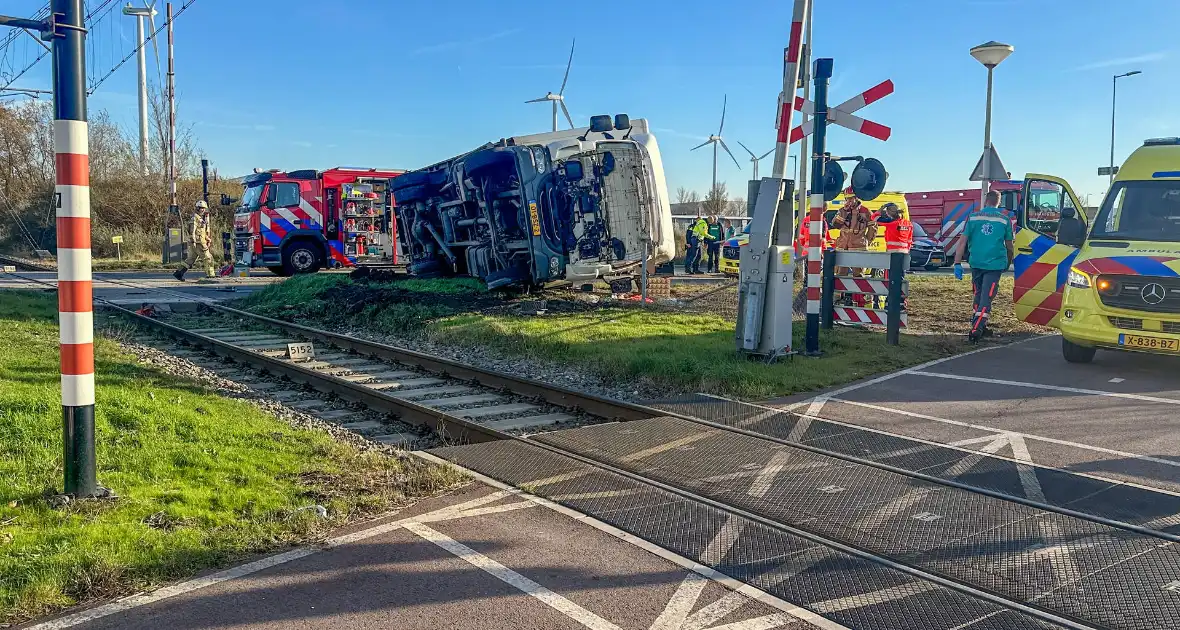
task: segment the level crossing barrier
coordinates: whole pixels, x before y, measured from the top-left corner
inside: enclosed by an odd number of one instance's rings
[[[889,345],[898,345],[900,341],[900,329],[907,326],[906,299],[909,289],[905,275],[909,265],[909,254],[905,252],[877,252],[828,250],[823,258],[821,308],[820,307],[822,328],[831,329],[836,321],[885,327]],[[855,296],[867,296],[859,300],[854,297],[852,305],[835,303],[836,293]],[[884,272],[883,277],[861,277],[850,274],[863,269],[872,270],[873,274]],[[878,307],[884,298],[884,309]],[[836,275],[839,270],[844,275]]]

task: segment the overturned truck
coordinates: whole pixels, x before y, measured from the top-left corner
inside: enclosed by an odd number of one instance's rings
[[[656,140],[645,120],[619,116],[594,116],[588,128],[507,138],[392,180],[391,188],[396,201],[396,215],[410,274],[421,276],[471,276],[483,280],[490,289],[512,286],[538,286],[561,279],[578,282],[636,272],[645,261],[651,266],[671,260],[675,253],[671,214],[661,158]]]

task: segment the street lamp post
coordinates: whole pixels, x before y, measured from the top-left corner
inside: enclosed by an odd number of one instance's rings
[[[993,75],[994,68],[1010,55],[1014,50],[1013,46],[994,41],[990,41],[970,49],[970,55],[986,67],[988,71],[987,84],[985,118],[984,153],[984,165],[982,179],[981,206],[985,201],[987,192],[989,191],[991,178],[988,169],[989,162],[988,158],[991,145],[991,134]]]
[[[1142,73],[1138,70],[1134,70],[1118,75],[1114,75],[1112,79],[1112,103],[1111,126],[1110,160],[1109,163],[1109,183],[1113,185],[1113,179],[1115,174],[1114,169],[1115,141],[1115,111],[1117,99],[1117,79],[1135,75]]]

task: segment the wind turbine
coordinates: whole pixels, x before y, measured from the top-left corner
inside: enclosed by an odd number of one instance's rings
[[[765,158],[776,149],[773,148],[761,156],[757,156],[747,147],[739,141],[739,145],[749,153],[751,157],[751,161],[753,164],[752,180],[759,181],[758,174],[759,172],[758,167],[760,160]]]
[[[559,104],[571,128],[576,128],[565,104],[563,96],[572,62],[576,38],[572,43],[569,58],[561,86],[557,94],[549,92],[543,97],[527,101],[525,103],[536,103],[548,101],[552,103],[552,131],[558,131],[558,106]]]
[[[709,144],[713,144],[713,161],[712,184],[711,191],[715,191],[717,187],[717,163],[718,155],[717,146],[720,145],[731,158],[740,171],[740,165],[725,143],[721,135],[723,130],[727,105],[727,94],[723,99],[723,108],[720,126],[717,134],[709,136],[708,140],[690,150],[694,151]]]

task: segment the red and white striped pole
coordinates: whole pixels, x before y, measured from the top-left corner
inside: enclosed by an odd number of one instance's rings
[[[56,174],[56,213],[61,383],[63,416],[64,463],[64,492],[77,498],[97,496],[94,420],[95,386],[94,367],[88,138],[85,79],[83,7],[82,0],[53,0],[54,28],[53,53],[54,105],[54,139]]]
[[[829,58],[816,59],[813,73],[814,87],[814,143],[810,198],[809,236],[807,264],[807,288],[805,354],[811,356],[821,355],[819,340],[823,262],[822,264],[823,249],[822,244],[824,228],[823,217],[826,202],[824,196],[825,151],[828,105],[828,84],[833,68],[833,60]]]
[[[809,0],[795,0],[789,37],[788,46],[785,52],[784,75],[784,87],[779,96],[776,126],[778,130],[775,154],[772,170],[772,177],[785,180],[789,144],[788,140],[792,125],[795,99],[800,73],[799,61],[802,50],[805,20],[808,14]]]

